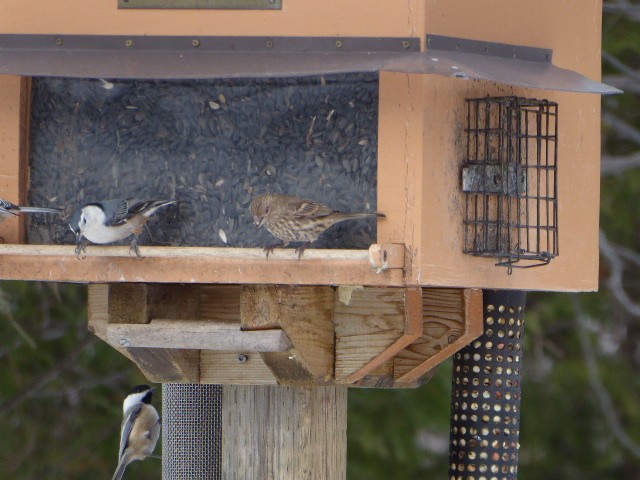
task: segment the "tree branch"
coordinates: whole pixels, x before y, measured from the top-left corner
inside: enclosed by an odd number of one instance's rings
[[[609,112],[602,113],[602,119],[603,123],[607,123],[614,129],[616,133],[624,138],[628,139],[639,145],[640,145],[640,130],[639,130],[623,120],[613,114]]]
[[[6,401],[0,404],[0,418],[18,406],[22,402],[44,387],[60,375],[65,369],[74,364],[79,356],[95,339],[92,335],[86,334],[79,343],[64,359],[42,374],[34,381],[22,390]]]
[[[601,175],[619,175],[635,168],[640,168],[640,152],[625,156],[613,156],[603,155],[601,165]]]
[[[634,21],[640,21],[640,6],[632,4],[625,2],[618,2],[616,3],[605,3],[603,6],[603,12],[606,13],[617,14],[621,14],[625,16]]]
[[[625,266],[622,259],[618,253],[619,249],[623,248],[609,242],[604,232],[600,229],[600,252],[607,260],[611,269],[611,273],[606,283],[607,286],[619,304],[630,314],[636,317],[640,317],[640,305],[636,303],[629,297],[624,288],[623,283],[623,275]],[[625,253],[628,259],[628,253]]]
[[[588,372],[589,380],[591,387],[594,392],[603,413],[604,418],[613,435],[628,452],[640,459],[640,447],[624,430],[616,414],[614,405],[609,394],[600,377],[598,369],[597,361],[593,347],[587,331],[588,318],[583,310],[577,295],[573,295],[572,300],[575,313],[575,320],[583,357]]]

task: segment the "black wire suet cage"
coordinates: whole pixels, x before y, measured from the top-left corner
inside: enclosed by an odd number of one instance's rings
[[[496,258],[499,266],[524,268],[548,264],[559,252],[558,242],[557,179],[558,127],[557,102],[509,96],[467,99],[466,157],[462,173],[462,187],[465,194],[465,237],[464,252],[472,255]]]

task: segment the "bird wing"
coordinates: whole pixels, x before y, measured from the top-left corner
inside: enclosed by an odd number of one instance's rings
[[[133,201],[129,201],[130,206],[129,209],[129,217],[140,214],[147,218],[154,214],[157,210],[165,206],[178,203],[178,200],[149,200],[147,201],[140,201],[133,203]]]
[[[130,203],[129,210],[130,216],[132,216],[143,211],[156,201],[151,200],[149,201],[135,201],[131,200]]]
[[[108,200],[97,203],[103,210],[105,214],[105,224],[108,226],[117,226],[123,223],[127,220],[129,211],[129,204],[126,200],[120,199],[115,200]]]
[[[121,432],[119,454],[119,460],[123,455],[128,445],[129,437],[131,433],[132,428],[136,418],[140,415],[143,407],[143,403],[138,403],[129,409],[124,416],[123,421],[121,427]]]
[[[322,204],[308,200],[302,199],[296,199],[291,202],[291,206],[293,210],[293,215],[297,217],[301,217],[310,218],[327,216],[335,211]]]

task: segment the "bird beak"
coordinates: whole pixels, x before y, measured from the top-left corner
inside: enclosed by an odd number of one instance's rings
[[[263,221],[264,220],[258,217],[255,216],[253,217],[254,221],[254,225],[258,228],[260,228],[262,225]]]
[[[82,232],[79,230],[75,232],[76,242],[76,243],[80,243],[80,242],[82,238]]]

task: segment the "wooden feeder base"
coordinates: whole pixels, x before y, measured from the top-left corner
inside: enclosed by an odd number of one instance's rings
[[[400,287],[250,285],[202,285],[118,283],[89,285],[89,330],[135,362],[150,381],[157,382],[250,385],[267,385],[393,387],[416,387],[427,381],[434,367],[482,333],[482,293],[475,289]]]

